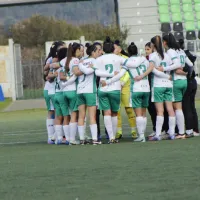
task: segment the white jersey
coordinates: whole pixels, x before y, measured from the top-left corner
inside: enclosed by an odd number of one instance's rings
[[[77,58],[72,58],[69,64],[69,69],[68,76],[72,77],[73,75],[73,69],[74,67],[79,65],[79,59]],[[74,82],[69,85],[67,85],[64,89],[63,87],[63,91],[76,91],[76,88],[77,84],[75,80]],[[68,58],[64,58],[60,63],[62,67],[62,71],[65,72],[65,67],[66,59]]]
[[[96,78],[95,71],[91,68],[89,66],[91,63],[94,67],[96,59],[92,58],[87,58],[83,60],[83,63],[80,63],[79,66],[80,71],[81,71],[86,74],[83,75],[78,77],[78,83],[77,90],[77,94],[86,93],[96,93],[97,88],[96,85]],[[90,72],[85,72],[88,71]]]
[[[62,71],[62,67],[60,67],[60,68],[55,71],[58,73],[57,79],[56,77],[55,82],[55,92],[57,93],[58,92],[62,92],[61,82],[60,77],[60,72]]]
[[[51,82],[47,81],[46,80],[44,90],[48,90],[48,94],[51,95],[55,94],[55,81]],[[53,58],[51,56],[46,62],[46,64],[51,64],[53,62]]]
[[[150,54],[149,58],[149,62],[152,62],[153,63],[155,67],[163,66],[164,67],[171,65],[171,60],[169,56],[165,53],[164,54],[164,58],[163,60],[157,52],[153,52],[155,53]],[[162,77],[162,78],[157,75],[154,73],[153,72],[152,83],[152,87],[172,87],[172,83],[169,79],[165,78]],[[168,73],[170,72],[165,72]]]
[[[44,90],[48,90],[49,88],[50,82],[48,81],[45,82]],[[52,63],[52,57],[48,58],[45,64],[48,64]]]
[[[167,52],[167,53],[171,59],[172,63],[174,59],[178,59],[181,64],[181,59],[183,59],[185,60],[185,58],[183,58],[181,54],[183,53],[180,53],[179,55],[178,51],[176,51],[173,49],[169,49]],[[186,79],[186,76],[176,74],[175,71],[176,70],[172,71],[172,76],[173,80],[184,79]],[[183,63],[185,67],[185,61]],[[182,63],[181,66],[179,67],[182,67]],[[181,55],[181,58],[180,57]]]
[[[127,60],[121,56],[120,56],[113,54],[106,54],[101,56],[96,59],[96,65],[93,67],[95,67],[103,72],[109,72],[111,74],[116,71],[120,73],[121,67],[125,62]],[[100,91],[106,92],[118,90],[121,90],[121,85],[120,80],[117,81],[102,88],[100,84]],[[102,76],[100,80],[105,80],[109,78],[102,78]]]
[[[184,68],[185,66],[187,56],[186,55],[184,51],[182,50],[178,50],[176,51],[181,64],[181,67]],[[179,75],[175,73],[174,74],[174,79],[172,80],[176,80],[183,79],[181,80],[187,79],[185,75]]]
[[[122,67],[124,68],[127,69],[131,78],[131,91],[134,92],[150,92],[150,88],[148,78],[147,76],[142,79],[142,80],[134,82],[134,78],[143,74],[146,72],[149,66],[149,62],[145,59],[143,58],[145,57],[140,57],[132,56],[126,61],[126,65]],[[135,66],[136,61],[137,62],[140,63],[139,66]]]

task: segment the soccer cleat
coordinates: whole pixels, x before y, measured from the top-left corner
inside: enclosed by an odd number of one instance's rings
[[[50,144],[55,144],[55,142],[50,139],[48,139],[47,143]]]
[[[168,138],[170,140],[175,140],[176,138],[176,136],[174,135],[169,135]]]
[[[159,136],[155,136],[157,135],[154,136],[149,138],[149,141],[160,141],[161,139],[161,137]]]
[[[60,145],[64,143],[63,142],[62,140],[56,140],[55,143],[56,145]]]
[[[70,142],[69,145],[74,146],[72,145],[77,145],[77,143],[75,142]]]
[[[141,137],[139,136],[138,138],[133,141],[136,142],[146,142],[146,141],[145,137]]]
[[[117,143],[115,139],[111,139],[113,140],[109,140],[108,144],[113,144]]]
[[[122,130],[118,130],[116,134],[116,139],[121,139],[122,137]]]
[[[133,139],[137,139],[138,135],[137,137],[137,132],[135,131],[133,131],[131,132],[132,136]]]
[[[185,138],[190,138],[194,137],[193,133],[189,134],[187,134],[186,133]]]
[[[195,137],[199,137],[200,135],[200,133],[194,132],[193,133],[194,138]]]
[[[154,137],[156,134],[154,131],[147,137]]]
[[[165,133],[167,132],[162,132],[161,134],[161,138],[162,140],[166,140],[169,139],[169,134]]]
[[[186,138],[185,134],[178,134],[178,135],[174,137],[177,139],[186,139]]]
[[[70,142],[66,140],[65,143],[67,145],[71,144],[70,143]]]
[[[93,140],[92,143],[94,145],[101,145],[103,143],[100,141]]]
[[[80,145],[85,145],[85,141],[84,140],[80,140]]]

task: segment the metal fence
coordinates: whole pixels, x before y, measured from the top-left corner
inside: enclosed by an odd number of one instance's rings
[[[18,99],[31,99],[42,98],[43,96],[44,81],[43,78],[43,68],[44,58],[40,58],[42,59],[34,60],[22,61],[22,68],[23,86],[23,96],[20,98]]]

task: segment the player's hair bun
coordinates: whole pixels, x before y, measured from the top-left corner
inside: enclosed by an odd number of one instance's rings
[[[111,41],[110,37],[108,36],[107,36],[105,41],[106,43],[110,43]]]
[[[86,48],[87,46],[87,48],[91,46],[91,44],[90,43],[86,43],[85,46]]]
[[[135,43],[133,42],[131,42],[131,46],[135,46]]]
[[[119,40],[115,40],[114,44],[118,45],[119,47],[120,45],[120,41]]]

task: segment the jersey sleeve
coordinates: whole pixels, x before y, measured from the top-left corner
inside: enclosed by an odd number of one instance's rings
[[[127,69],[128,71],[128,68],[136,68],[140,66],[144,61],[145,63],[146,58],[144,57],[137,57],[133,58],[133,56],[131,59],[127,59],[124,64],[124,65]]]
[[[156,66],[156,58],[154,54],[150,54],[149,57],[149,64],[150,62],[154,64],[155,68]]]
[[[47,59],[46,64],[51,64],[52,62],[52,57],[51,57]]]
[[[124,65],[124,64],[127,59],[121,56],[119,56],[120,58],[120,64],[123,65]]]
[[[88,66],[81,64],[83,63],[79,63],[79,67],[80,71],[81,71],[85,74],[88,75],[94,73],[94,69],[90,67],[86,67]]]
[[[73,58],[70,63],[70,67],[72,71],[73,69],[73,68],[79,65],[79,59],[77,58]]]

